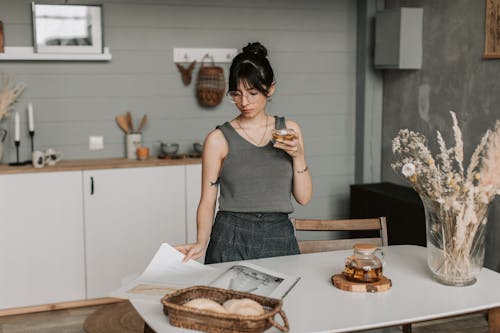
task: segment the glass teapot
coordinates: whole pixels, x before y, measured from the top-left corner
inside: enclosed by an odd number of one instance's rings
[[[345,266],[343,275],[346,279],[354,282],[371,283],[379,281],[382,276],[383,264],[381,259],[383,256],[383,252],[374,245],[370,244],[358,243],[353,246],[354,254],[345,259]],[[379,252],[379,257],[375,254]]]

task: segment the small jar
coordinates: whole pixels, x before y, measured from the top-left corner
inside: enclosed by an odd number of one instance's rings
[[[136,153],[138,160],[145,160],[149,158],[149,148],[147,147],[142,146],[137,148]]]
[[[380,256],[383,256],[383,252],[377,247],[371,244],[360,244],[362,243],[353,245],[354,254],[346,258],[343,275],[346,279],[354,282],[367,283],[371,283],[379,281],[382,276],[383,264],[380,258],[376,254],[376,252],[380,252]]]

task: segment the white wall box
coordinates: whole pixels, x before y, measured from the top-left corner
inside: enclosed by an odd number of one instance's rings
[[[85,238],[86,242],[87,288],[87,298],[105,297],[130,279],[137,277],[145,268],[159,247],[161,243],[180,244],[186,242],[185,201],[185,166],[167,166],[161,167],[136,168],[107,170],[84,171]]]
[[[0,176],[0,308],[7,308],[68,301],[85,298],[84,246],[82,200],[82,172],[58,172],[50,173],[4,175]]]
[[[422,65],[422,40],[423,18],[423,8],[399,8],[396,10],[389,10],[378,12],[376,16],[375,47],[375,68],[384,69],[420,69]]]

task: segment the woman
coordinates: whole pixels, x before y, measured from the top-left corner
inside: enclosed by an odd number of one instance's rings
[[[292,212],[291,193],[299,204],[305,205],[309,202],[312,194],[312,185],[304,154],[303,141],[299,125],[295,122],[282,118],[269,116],[266,112],[266,106],[275,89],[274,73],[268,60],[266,48],[259,43],[253,43],[248,45],[234,59],[230,68],[228,94],[238,109],[240,114],[231,121],[219,126],[206,137],[202,157],[202,191],[197,213],[197,243],[182,245],[176,248],[185,255],[184,261],[201,257],[205,253],[205,263],[211,263],[251,259],[274,256],[298,254],[299,250],[292,225],[287,215]],[[295,136],[292,140],[271,141],[271,129],[284,127],[293,129]],[[219,210],[212,226],[218,191],[220,185]]]

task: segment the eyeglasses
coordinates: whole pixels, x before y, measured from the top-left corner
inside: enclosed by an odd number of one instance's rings
[[[247,94],[242,94],[241,92],[237,91],[231,91],[227,93],[227,95],[233,103],[240,103],[243,101],[243,97],[245,97],[248,103],[252,104],[256,102],[258,98],[258,97],[263,94],[259,92],[254,92]]]

